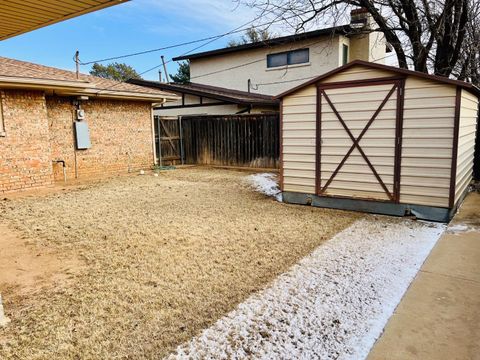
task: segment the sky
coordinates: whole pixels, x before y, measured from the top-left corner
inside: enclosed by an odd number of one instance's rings
[[[247,7],[238,7],[233,0],[132,0],[132,1],[88,14],[40,29],[0,42],[0,56],[8,57],[69,70],[75,70],[73,58],[76,49],[80,51],[80,59],[84,62],[181,43],[228,32],[256,18],[256,11]],[[132,66],[140,73],[161,63],[160,55],[164,55],[167,60],[180,55],[202,44],[202,43],[119,60]],[[198,52],[223,47],[232,39],[242,34],[237,34],[217,40],[193,52]],[[147,79],[158,80],[158,70],[154,70],[142,76]],[[177,65],[172,61],[168,66],[169,73],[175,73]],[[81,67],[81,72],[88,73],[91,65]]]

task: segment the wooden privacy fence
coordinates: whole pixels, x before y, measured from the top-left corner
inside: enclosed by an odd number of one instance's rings
[[[183,133],[184,157],[186,164],[196,164],[230,166],[266,168],[277,168],[279,164],[279,114],[256,114],[254,115],[230,115],[220,116],[216,115],[202,116],[183,116],[180,121]]]

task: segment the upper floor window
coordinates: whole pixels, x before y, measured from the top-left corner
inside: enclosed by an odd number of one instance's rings
[[[309,62],[309,49],[301,49],[299,50],[295,50],[279,53],[271,54],[267,55],[267,67],[270,68],[291,65],[300,64]]]

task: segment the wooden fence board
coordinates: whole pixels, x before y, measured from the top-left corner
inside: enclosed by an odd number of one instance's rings
[[[251,115],[203,116],[182,116],[182,123],[184,139],[185,164],[198,164],[228,166],[235,166],[269,168],[277,168],[279,164],[279,114],[257,114]]]

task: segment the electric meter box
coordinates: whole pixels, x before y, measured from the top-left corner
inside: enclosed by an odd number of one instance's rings
[[[89,132],[88,123],[85,121],[78,122],[74,122],[75,126],[76,146],[77,150],[83,150],[91,148],[90,134]]]

